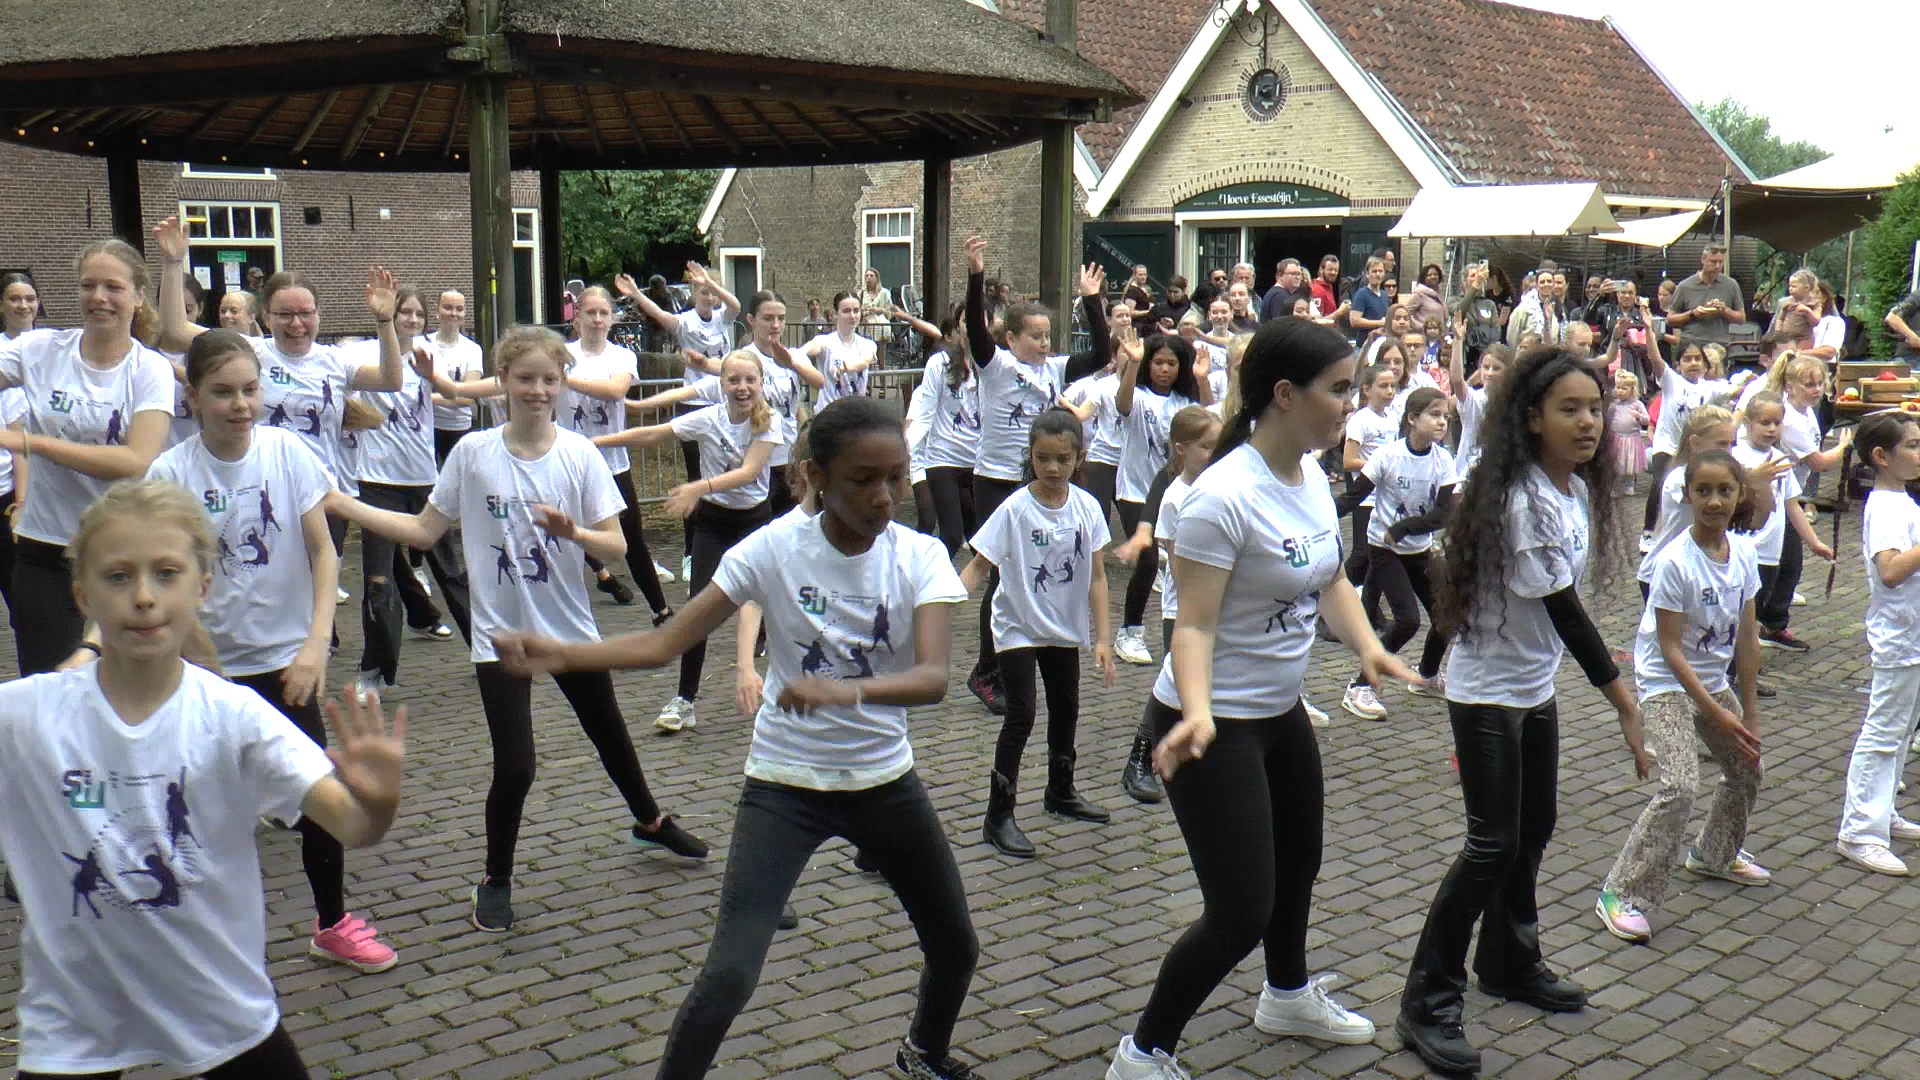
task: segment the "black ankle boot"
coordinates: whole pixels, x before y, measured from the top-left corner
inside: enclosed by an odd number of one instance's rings
[[[1003,854],[1018,858],[1032,858],[1036,853],[1036,848],[1015,823],[1014,814],[1016,789],[1013,781],[994,771],[990,779],[990,798],[983,829],[983,838]]]
[[[1461,1024],[1457,1021],[1417,1022],[1404,1009],[1396,1020],[1395,1030],[1407,1048],[1413,1051],[1430,1066],[1440,1072],[1458,1074],[1478,1074],[1482,1068],[1481,1054],[1466,1039]]]
[[[1043,795],[1043,807],[1047,812],[1070,819],[1104,824],[1110,820],[1110,812],[1079,795],[1074,786],[1075,755],[1070,754],[1052,756],[1049,761],[1049,780]]]
[[[1152,744],[1148,738],[1136,733],[1126,766],[1123,771],[1122,782],[1123,789],[1128,796],[1139,802],[1152,804],[1163,801],[1165,795],[1164,786],[1153,770],[1151,758]]]

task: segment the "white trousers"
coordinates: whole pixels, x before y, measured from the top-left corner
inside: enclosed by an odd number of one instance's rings
[[[1890,827],[1894,814],[1898,784],[1908,756],[1910,743],[1920,719],[1920,664],[1901,667],[1873,667],[1868,709],[1851,755],[1838,838],[1843,842],[1890,846]]]

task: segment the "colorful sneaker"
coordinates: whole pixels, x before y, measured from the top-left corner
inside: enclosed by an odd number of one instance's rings
[[[1330,717],[1325,711],[1315,706],[1310,702],[1302,698],[1302,705],[1312,727],[1323,728],[1330,726]]]
[[[344,965],[368,974],[386,971],[398,963],[395,951],[378,940],[374,926],[348,913],[334,926],[322,930],[316,920],[314,934],[308,951],[312,956]]]
[[[636,822],[631,828],[630,835],[632,842],[638,846],[665,850],[688,859],[703,860],[709,855],[709,845],[679,827],[670,816],[663,816],[659,825],[649,831]]]
[[[655,727],[662,732],[675,733],[697,725],[694,702],[676,695],[662,710],[655,721]]]
[[[1286,996],[1269,985],[1264,985],[1257,1004],[1254,1020],[1255,1027],[1264,1034],[1307,1038],[1340,1044],[1359,1045],[1372,1042],[1376,1026],[1368,1019],[1343,1007],[1329,996],[1326,989],[1338,977],[1329,972],[1310,977],[1305,987]]]
[[[1005,716],[1006,706],[1001,696],[997,680],[984,673],[977,673],[969,677],[968,688],[987,710],[995,716]]]
[[[1785,628],[1777,631],[1761,630],[1759,636],[1762,647],[1782,649],[1797,653],[1804,653],[1810,651],[1810,646],[1798,637],[1789,629]]]
[[[1408,692],[1413,695],[1444,700],[1446,695],[1446,683],[1444,674],[1437,674],[1417,683],[1408,683],[1406,687]]]
[[[1344,710],[1355,716],[1365,720],[1378,721],[1384,720],[1387,715],[1387,709],[1380,704],[1372,688],[1364,684],[1348,687],[1343,697],[1342,706]]]
[[[1771,884],[1771,873],[1757,864],[1749,853],[1743,850],[1737,852],[1729,864],[1723,867],[1713,866],[1700,859],[1696,851],[1689,849],[1684,863],[1688,870],[1702,876],[1724,880],[1745,886],[1763,886]]]
[[[514,913],[511,904],[511,882],[494,883],[483,878],[482,882],[473,889],[471,920],[476,929],[490,933],[504,933],[510,930],[514,921]]]
[[[1153,664],[1153,660],[1144,640],[1144,632],[1142,627],[1123,627],[1116,635],[1114,645],[1115,657],[1125,663],[1144,666]]]
[[[1131,1034],[1123,1037],[1112,1058],[1110,1066],[1105,1075],[1105,1080],[1191,1080],[1190,1074],[1178,1064],[1173,1056],[1162,1050],[1154,1050],[1150,1054],[1141,1051],[1135,1046]]]
[[[1890,824],[1890,838],[1906,841],[1920,841],[1920,824],[1909,820],[1895,813]]]
[[[1643,944],[1651,940],[1651,931],[1645,916],[1633,905],[1611,891],[1603,891],[1596,901],[1595,910],[1607,931],[1614,936],[1632,943]]]
[[[1841,856],[1861,867],[1872,872],[1892,876],[1908,876],[1910,871],[1906,863],[1891,852],[1889,848],[1878,844],[1855,843],[1842,840],[1836,843],[1836,849]]]

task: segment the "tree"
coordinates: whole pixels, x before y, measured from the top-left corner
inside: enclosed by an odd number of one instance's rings
[[[710,170],[676,171],[596,171],[566,172],[561,175],[562,246],[568,274],[606,283],[623,271],[643,278],[647,272],[665,272],[670,280],[679,280],[681,274],[668,272],[673,263],[697,256],[706,248],[697,228],[698,219],[718,177],[717,172]]]
[[[1916,242],[1920,242],[1920,168],[1901,177],[1900,184],[1883,196],[1877,230],[1865,243],[1865,305],[1857,315],[1873,330],[1877,356],[1890,353],[1893,341],[1884,323],[1883,315],[1909,291]]]

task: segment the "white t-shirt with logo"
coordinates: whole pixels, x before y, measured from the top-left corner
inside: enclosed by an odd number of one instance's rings
[[[1165,541],[1172,545],[1175,541],[1181,503],[1192,489],[1184,478],[1176,477],[1171,480],[1163,493],[1159,511],[1155,520],[1153,534],[1156,542]],[[1161,594],[1162,615],[1164,620],[1176,619],[1178,610],[1177,580],[1171,572],[1169,562],[1168,570],[1163,579]]]
[[[1082,424],[1087,442],[1087,459],[1089,463],[1098,463],[1117,467],[1122,459],[1121,428],[1115,405],[1118,375],[1104,371],[1085,376],[1071,384],[1062,395],[1072,404],[1083,407],[1091,400],[1095,405],[1094,414]]]
[[[1802,488],[1792,469],[1785,469],[1772,480],[1774,509],[1762,526],[1749,535],[1755,548],[1759,566],[1775,566],[1779,563],[1789,516],[1789,502],[1802,494]],[[1756,449],[1743,439],[1734,446],[1731,453],[1749,471],[1770,461],[1787,459],[1776,447],[1765,450]]]
[[[201,617],[228,676],[250,675],[281,670],[293,661],[312,629],[313,577],[301,517],[320,503],[332,486],[324,466],[300,438],[277,428],[255,427],[247,454],[230,463],[211,455],[198,435],[160,455],[149,469],[148,476],[173,481],[199,497],[209,517],[215,543],[213,582]]]
[[[1824,437],[1815,408],[1800,409],[1786,402],[1783,412],[1778,448],[1795,462],[1793,473],[1804,490],[1812,474],[1810,466],[1804,462],[1807,457],[1819,451]]]
[[[1565,650],[1543,603],[1545,597],[1580,584],[1589,559],[1590,517],[1586,484],[1576,475],[1570,478],[1570,493],[1561,493],[1538,465],[1532,465],[1509,498],[1505,527],[1510,550],[1507,573],[1498,595],[1480,598],[1474,605],[1467,632],[1457,636],[1446,664],[1446,689],[1448,701],[1529,710],[1553,699],[1554,677]]]
[[[1633,661],[1641,703],[1658,694],[1686,693],[1668,665],[1657,633],[1657,611],[1680,612],[1688,618],[1681,644],[1685,661],[1709,693],[1717,694],[1729,688],[1728,668],[1733,658],[1742,611],[1759,591],[1759,573],[1754,546],[1749,538],[1729,533],[1727,562],[1715,562],[1701,549],[1690,531],[1662,552],[1654,565],[1649,594],[1638,628]]]
[[[1332,584],[1343,563],[1337,512],[1325,473],[1311,456],[1301,460],[1302,480],[1296,487],[1280,481],[1253,446],[1242,444],[1203,470],[1180,505],[1173,556],[1230,572],[1217,625],[1213,663],[1212,710],[1216,717],[1246,719],[1274,717],[1289,712],[1299,697],[1308,664],[1322,590]],[[1177,710],[1182,707],[1168,656],[1152,689],[1157,701]]]
[[[1123,501],[1144,503],[1157,473],[1166,467],[1169,451],[1170,424],[1173,416],[1195,402],[1178,392],[1162,395],[1142,386],[1135,386],[1132,412],[1120,417],[1122,453],[1118,474],[1116,497]]]
[[[981,429],[978,382],[970,370],[958,387],[951,386],[948,380],[950,357],[944,350],[928,357],[921,387],[930,397],[931,418],[923,453],[924,463],[930,468],[951,468],[972,469],[977,455]]]
[[[1435,533],[1431,532],[1410,534],[1396,542],[1389,540],[1388,529],[1404,519],[1422,516],[1430,512],[1438,501],[1442,490],[1455,484],[1458,480],[1452,455],[1444,446],[1434,443],[1423,453],[1414,453],[1405,439],[1398,439],[1384,446],[1366,462],[1361,473],[1374,483],[1375,506],[1368,522],[1367,541],[1370,546],[1388,548],[1400,554],[1418,554],[1431,550]]]
[[[29,409],[25,391],[15,386],[0,390],[0,427],[10,427],[16,423],[25,423]],[[0,452],[0,494],[11,492],[16,488],[12,453]]]
[[[1359,444],[1363,463],[1371,458],[1378,450],[1398,437],[1399,419],[1390,412],[1386,414],[1375,412],[1372,408],[1363,406],[1354,410],[1347,420],[1345,435],[1347,441]],[[1375,504],[1375,495],[1369,494],[1359,505],[1371,508]]]
[[[1920,507],[1904,491],[1870,491],[1865,505],[1862,529],[1862,551],[1870,590],[1865,621],[1871,664],[1876,667],[1903,667],[1920,664],[1920,574],[1910,576],[1898,586],[1885,586],[1874,563],[1875,554],[1886,551],[1901,552],[1920,545]]]
[[[435,372],[456,383],[480,377],[484,370],[483,353],[478,344],[462,333],[452,345],[443,345],[436,334],[415,339],[414,345],[426,345],[434,356]],[[471,405],[448,406],[434,404],[434,425],[437,430],[466,431],[472,427],[473,419]]]
[[[1091,647],[1090,575],[1104,572],[1099,554],[1111,540],[1108,525],[1097,500],[1082,488],[1069,484],[1067,501],[1056,510],[1039,503],[1028,483],[1010,494],[970,538],[969,547],[998,568],[1001,578],[990,609],[990,626],[995,650],[1038,647]]]
[[[979,475],[1007,482],[1019,482],[1024,477],[1030,428],[1035,420],[1056,402],[1065,386],[1067,355],[1050,356],[1034,367],[1025,366],[1005,347],[996,347],[988,364],[977,369],[982,430],[975,467]]]
[[[431,388],[408,364],[404,367],[402,389],[390,392],[356,391],[352,394],[388,418],[382,426],[358,431],[342,430],[343,448],[343,466],[358,449],[357,467],[346,469],[364,482],[413,487],[430,487],[437,479]],[[378,341],[361,343],[362,350],[370,346],[377,365]]]
[[[1661,485],[1656,523],[1652,536],[1652,545],[1641,560],[1636,575],[1638,582],[1650,582],[1655,559],[1665,547],[1691,528],[1694,519],[1691,504],[1686,502],[1685,465],[1676,463],[1666,474]]]
[[[1673,365],[1668,364],[1660,381],[1662,400],[1661,410],[1650,445],[1650,452],[1654,454],[1673,454],[1677,452],[1681,432],[1692,410],[1709,401],[1726,385],[1703,377],[1699,381],[1688,382]]]
[[[722,358],[731,350],[732,336],[731,322],[723,307],[713,309],[710,317],[703,319],[695,309],[677,313],[676,345],[682,349],[689,349],[712,360]],[[710,373],[683,363],[683,383],[692,383]]]
[[[132,419],[142,412],[157,411],[171,416],[175,381],[172,366],[163,355],[135,342],[121,362],[105,370],[87,364],[80,353],[82,331],[76,328],[27,331],[9,340],[0,340],[0,375],[24,391],[28,406],[25,429],[28,434],[92,445],[125,445]],[[81,515],[112,483],[38,457],[32,466],[25,505],[12,521],[15,534],[50,544],[66,545],[77,529]]]
[[[355,347],[314,343],[306,354],[294,359],[280,353],[271,337],[248,338],[260,361],[263,413],[259,424],[286,429],[304,438],[344,489],[352,472],[341,459],[342,423],[348,392],[360,364]]]
[[[224,1063],[262,1042],[281,1021],[266,963],[266,910],[254,827],[262,815],[297,820],[307,793],[334,768],[323,750],[260,695],[188,663],[174,696],[138,726],[124,724],[97,687],[97,662],[75,670],[37,675],[0,686],[0,850],[26,907],[26,925],[18,941],[22,982],[16,1006],[20,1069],[53,1074],[114,1072],[155,1063],[192,1075]]]
[[[896,780],[913,768],[906,707],[874,704],[813,709],[804,714],[781,709],[777,703],[784,686],[806,677],[836,680],[882,677],[906,671],[915,665],[914,613],[922,605],[963,603],[967,595],[940,540],[892,522],[865,553],[849,556],[830,544],[818,517],[795,520],[787,514],[772,526],[757,530],[723,554],[712,582],[737,604],[754,602],[762,610],[768,645],[768,672],[744,771],[750,778],[812,790],[864,790]]]
[[[624,399],[605,399],[568,389],[556,408],[556,422],[590,439],[626,430]],[[624,373],[630,380],[638,377],[638,357],[624,346],[608,343],[602,351],[592,354],[585,353],[580,341],[574,340],[566,346],[575,359],[569,376],[598,381],[613,379]],[[631,470],[631,463],[627,447],[606,447],[599,450],[614,475]]]
[[[776,417],[781,437],[775,444],[770,464],[776,468],[790,463],[791,448],[799,434],[798,416],[801,403],[800,379],[792,368],[782,365],[772,356],[760,350],[757,345],[751,345],[752,349],[760,359],[762,371],[762,395]],[[716,391],[712,400],[720,400],[720,396]],[[718,376],[714,383],[718,388]]]
[[[847,363],[863,360],[872,361],[877,353],[877,345],[870,339],[856,334],[850,344],[842,340],[836,331],[820,334],[815,340],[821,345],[821,361],[819,368],[826,381],[816,394],[815,412],[841,397],[867,394],[869,369],[848,371]]]
[[[678,440],[696,442],[699,447],[700,475],[704,478],[716,478],[743,465],[752,442],[767,442],[777,449],[784,445],[784,435],[777,416],[766,432],[754,434],[750,417],[736,423],[730,419],[727,404],[712,405],[673,418],[670,424]],[[720,490],[702,496],[703,500],[728,509],[750,509],[766,501],[769,491],[770,466],[748,483],[739,487]]]
[[[592,527],[619,514],[626,504],[596,447],[576,433],[557,427],[551,447],[538,459],[522,460],[506,447],[503,428],[493,428],[464,437],[451,451],[430,498],[430,505],[460,526],[471,599],[471,658],[476,664],[496,660],[491,639],[501,633],[529,633],[565,642],[599,641],[584,577],[585,549],[576,542],[553,537],[538,526],[534,508],[543,504],[563,511],[579,526]]]

